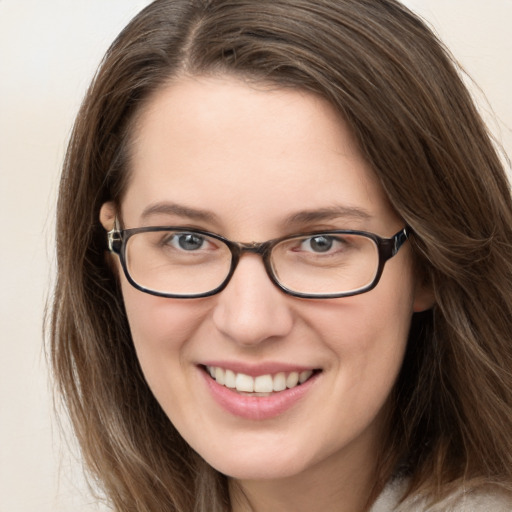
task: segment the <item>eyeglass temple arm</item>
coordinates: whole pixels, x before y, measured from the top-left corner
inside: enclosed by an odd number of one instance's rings
[[[115,217],[114,226],[107,234],[108,244],[108,251],[119,254],[121,249],[122,240],[122,236],[119,223],[117,217]]]
[[[393,256],[397,253],[401,246],[408,240],[409,234],[408,227],[406,226],[399,232],[393,237],[394,241],[394,247],[392,252]]]

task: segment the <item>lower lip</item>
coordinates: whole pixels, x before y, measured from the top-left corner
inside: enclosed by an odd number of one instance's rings
[[[262,397],[253,397],[249,395],[242,395],[231,389],[219,384],[213,379],[201,368],[201,373],[210,392],[216,402],[229,413],[242,418],[252,420],[267,420],[278,416],[290,409],[305,396],[317,380],[321,372],[316,373],[305,382],[293,388]]]

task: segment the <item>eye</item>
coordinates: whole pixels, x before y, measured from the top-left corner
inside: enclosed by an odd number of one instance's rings
[[[300,245],[300,250],[317,253],[325,253],[330,251],[334,247],[339,248],[341,241],[337,238],[331,236],[323,235],[316,235],[311,237],[304,240]]]
[[[179,234],[174,234],[166,239],[164,242],[169,245],[176,249],[180,249],[186,251],[195,251],[206,248],[207,241],[204,237],[198,234],[194,233],[183,233]]]

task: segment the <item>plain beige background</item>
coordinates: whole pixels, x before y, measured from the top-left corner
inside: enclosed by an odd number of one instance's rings
[[[0,0],[0,246],[1,252],[0,283],[0,317],[2,336],[0,347],[0,512],[87,512],[101,509],[87,493],[73,446],[63,441],[53,414],[42,341],[42,320],[45,301],[51,285],[54,252],[52,246],[54,214],[59,171],[72,121],[88,83],[103,53],[110,42],[132,16],[149,2],[140,0]],[[512,38],[509,33],[512,16],[512,0],[407,0],[408,4],[428,20],[487,96],[487,101],[478,93],[479,104],[495,135],[512,155]]]

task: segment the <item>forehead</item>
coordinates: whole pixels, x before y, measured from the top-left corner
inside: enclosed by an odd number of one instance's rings
[[[314,95],[300,91],[246,83],[234,78],[188,77],[172,83],[154,95],[138,119],[133,139],[130,182],[122,205],[123,217],[129,216],[131,222],[139,224],[143,212],[155,204],[169,202],[189,208],[211,211],[221,224],[277,222],[301,210],[327,209],[336,207],[359,209],[377,218],[390,217],[391,209],[381,188],[359,151],[353,137],[342,119],[326,101]]]

